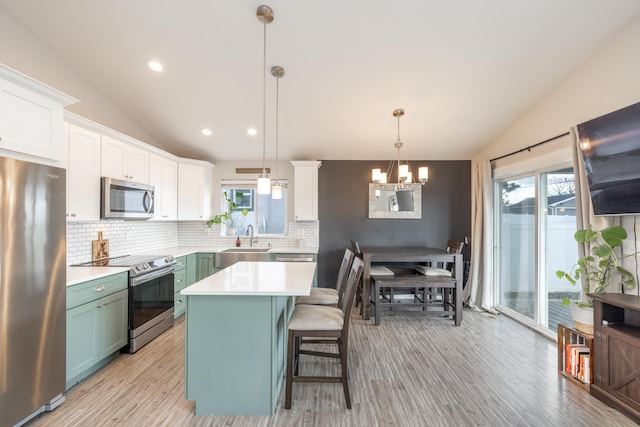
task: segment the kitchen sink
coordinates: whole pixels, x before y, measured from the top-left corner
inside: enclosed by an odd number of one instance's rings
[[[268,252],[271,248],[231,248],[218,252],[215,256],[215,265],[216,269],[222,269],[242,261],[270,261],[270,256]]]

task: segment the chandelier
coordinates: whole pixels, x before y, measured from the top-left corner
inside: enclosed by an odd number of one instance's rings
[[[404,109],[395,109],[393,112],[393,116],[397,118],[397,140],[394,145],[397,152],[397,161],[391,161],[386,172],[382,172],[381,169],[377,168],[372,169],[372,180],[374,184],[387,184],[395,166],[397,169],[397,180],[395,184],[396,188],[404,188],[406,184],[411,184],[413,181],[413,174],[408,161],[401,161],[400,150],[403,146],[400,136],[400,119],[404,114]],[[418,182],[424,185],[428,180],[428,167],[423,166],[418,168]]]

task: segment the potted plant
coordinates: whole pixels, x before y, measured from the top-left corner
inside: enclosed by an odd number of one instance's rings
[[[561,279],[565,279],[574,285],[582,278],[584,292],[605,293],[613,285],[628,289],[633,289],[636,283],[633,274],[621,266],[621,258],[616,253],[616,248],[621,248],[624,240],[628,237],[626,230],[620,226],[611,226],[598,231],[591,226],[586,229],[580,229],[573,235],[578,244],[589,244],[591,248],[590,253],[584,257],[580,257],[570,271],[557,270],[555,275]],[[590,297],[585,299],[571,303],[569,298],[563,298],[563,306],[570,305],[576,328],[584,332],[593,334],[593,302]]]
[[[235,235],[234,221],[232,215],[234,211],[239,210],[238,204],[230,194],[226,191],[224,191],[223,196],[227,204],[227,210],[224,212],[215,216],[207,221],[207,225],[210,227],[214,224],[225,224],[227,228],[226,229],[226,235]],[[234,192],[235,198],[239,200],[243,197],[243,193],[238,191]],[[244,208],[240,210],[240,211],[244,217],[248,214],[248,209]]]

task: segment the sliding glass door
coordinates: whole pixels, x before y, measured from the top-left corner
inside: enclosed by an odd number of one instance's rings
[[[569,268],[577,257],[577,248],[573,239],[575,228],[575,202],[572,167],[548,171],[537,171],[496,181],[496,241],[496,277],[498,308],[526,323],[556,331],[558,323],[570,323],[571,319],[568,308],[561,305],[563,296],[573,295],[580,290],[555,278],[555,270]]]

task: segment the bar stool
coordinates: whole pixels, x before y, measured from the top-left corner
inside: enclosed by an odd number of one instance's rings
[[[361,276],[363,268],[363,261],[356,257],[351,266],[345,288],[343,304],[343,311],[339,308],[320,305],[310,305],[302,304],[296,305],[288,324],[288,337],[285,409],[291,409],[292,391],[293,382],[309,382],[342,383],[347,407],[351,410],[351,403],[348,384],[348,371],[347,367],[348,353],[348,336],[350,315],[354,300],[356,288]],[[299,375],[299,360],[301,354],[311,355],[323,357],[339,358],[341,362],[341,376],[305,376]],[[301,349],[301,342],[304,337],[313,337],[334,338],[338,346],[338,352],[334,353]]]
[[[337,277],[336,285],[335,289],[331,288],[315,287],[311,288],[311,292],[309,296],[301,296],[296,298],[296,304],[325,305],[334,306],[338,306],[341,296],[340,292],[344,290],[344,285],[346,281],[348,272],[353,260],[354,256],[353,252],[347,248],[344,253]]]

